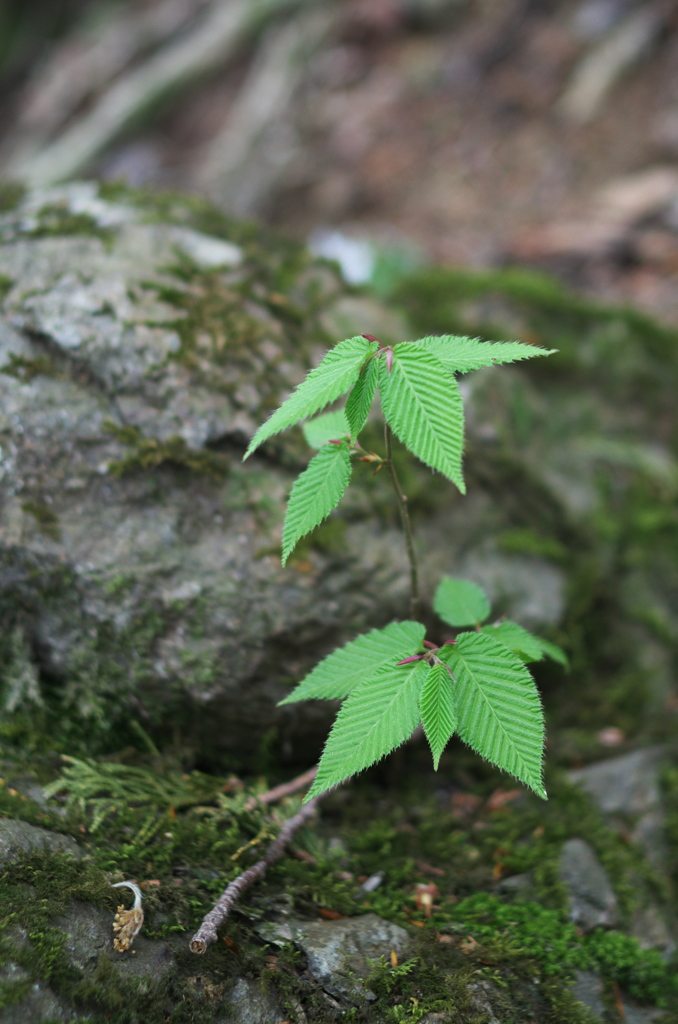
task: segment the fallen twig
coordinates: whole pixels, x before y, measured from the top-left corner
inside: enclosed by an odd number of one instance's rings
[[[285,822],[276,840],[272,843],[263,859],[233,880],[224,891],[214,907],[203,919],[202,923],[190,942],[190,950],[197,954],[204,954],[209,946],[216,941],[218,928],[228,916],[234,904],[241,894],[255,882],[262,878],[269,867],[281,858],[287,845],[295,831],[307,822],[315,813],[320,797],[316,797],[303,806],[298,813]]]
[[[308,786],[314,781],[317,773],[317,765],[289,782],[281,784],[259,795],[251,797],[245,803],[245,810],[249,811],[254,810],[259,804],[266,805],[276,802],[287,796],[291,795]]]

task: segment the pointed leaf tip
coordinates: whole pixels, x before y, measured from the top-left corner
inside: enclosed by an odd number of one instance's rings
[[[440,759],[445,747],[457,727],[457,716],[455,694],[455,682],[445,664],[439,663],[431,668],[424,681],[419,700],[419,708],[425,733],[429,742],[434,762],[434,770],[438,769]]]
[[[285,565],[292,551],[300,539],[320,524],[341,501],[351,475],[351,463],[347,443],[343,440],[337,444],[325,444],[310,462],[306,470],[299,476],[292,489],[284,522],[282,564]]]
[[[465,489],[462,472],[463,430],[463,403],[456,380],[435,357],[413,343],[404,343],[394,346],[390,373],[387,360],[379,360],[379,385],[384,416],[392,431],[407,448],[429,467],[442,473],[464,493]]]
[[[344,699],[364,679],[377,674],[383,669],[392,667],[395,659],[407,657],[410,652],[419,648],[424,634],[424,626],[420,623],[406,621],[393,623],[382,629],[374,629],[332,652],[280,703],[285,704],[307,699]]]
[[[327,352],[320,365],[313,369],[282,404],[257,431],[251,441],[245,455],[245,459],[268,438],[304,419],[314,415],[343,394],[352,388],[359,376],[361,367],[369,355],[376,350],[377,342],[370,342],[359,335],[343,341]]]
[[[410,737],[419,722],[418,698],[425,677],[430,670],[426,664],[420,661],[416,664],[403,668],[389,667],[366,677],[352,691],[339,712],[321,757],[311,795],[318,795],[380,760]]]
[[[544,721],[540,698],[533,680],[520,658],[498,641],[484,633],[462,632],[454,649],[440,654],[452,670],[456,681],[456,697],[459,720],[458,732],[462,740],[483,757],[521,781],[541,797],[545,798],[542,776],[544,737]]]

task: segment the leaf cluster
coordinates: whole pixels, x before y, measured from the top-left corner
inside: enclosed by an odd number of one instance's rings
[[[475,626],[439,647],[425,638],[425,626],[413,621],[397,622],[364,634],[328,655],[282,702],[287,704],[306,699],[344,699],[321,758],[318,773],[309,797],[317,795],[370,766],[406,741],[419,725],[423,725],[437,769],[444,748],[455,733],[476,752],[529,786],[542,797],[546,796],[542,781],[543,715],[538,691],[525,664],[549,656],[565,666],[567,660],[561,649],[506,619],[481,626],[491,610],[485,591],[471,581],[444,577],[435,593],[434,606],[442,620],[453,627]]]
[[[424,638],[425,626],[415,621],[398,622],[359,637],[323,660],[282,703],[312,698],[344,700],[325,746],[309,798],[327,790],[373,764],[407,740],[421,723],[428,739],[436,770],[445,747],[455,733],[474,750],[546,798],[541,776],[544,727],[540,698],[526,664],[547,655],[564,664],[563,652],[508,620],[482,625],[491,610],[485,593],[472,582],[447,578],[440,583],[433,605],[444,622],[455,627],[476,626],[440,646]],[[462,469],[464,410],[456,375],[491,365],[550,354],[547,350],[516,342],[492,343],[447,334],[384,347],[369,334],[340,341],[258,430],[245,453],[245,459],[272,435],[304,420],[307,441],[318,450],[292,487],[283,529],[282,560],[284,565],[300,539],[320,524],[341,501],[351,477],[353,456],[391,471],[407,537],[415,609],[417,573],[406,504],[391,461],[391,432],[420,460],[465,491]],[[378,390],[386,427],[386,457],[363,450],[357,438],[367,421]],[[322,410],[347,393],[346,406],[322,414]]]
[[[366,454],[356,441],[367,420],[378,389],[385,422],[401,442],[426,465],[448,478],[465,494],[462,466],[464,435],[464,409],[456,374],[500,363],[547,355],[551,351],[517,342],[493,343],[453,336],[439,336],[383,347],[370,336],[357,336],[344,340],[329,351],[320,363],[256,432],[245,453],[247,459],[264,441],[299,422],[313,418],[306,428],[307,441],[319,450],[292,488],[283,532],[283,565],[300,539],[321,523],[339,503],[350,481],[352,455],[381,464],[383,460]],[[327,406],[348,393],[344,409],[317,416]]]

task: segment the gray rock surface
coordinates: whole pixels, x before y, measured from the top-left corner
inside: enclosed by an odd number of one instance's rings
[[[217,1024],[280,1024],[286,1017],[280,1001],[274,993],[265,991],[260,983],[247,979],[242,978],[237,980],[230,996],[227,1008],[224,1013],[217,1018]]]
[[[54,920],[55,926],[62,930],[67,937],[64,949],[69,964],[83,973],[94,970],[101,956],[105,956],[122,978],[146,977],[156,982],[175,967],[171,948],[163,942],[146,938],[142,931],[135,939],[131,950],[119,954],[113,947],[113,918],[110,912],[81,901],[73,900],[66,913]]]
[[[389,532],[358,522],[347,538],[348,557],[338,568],[335,555],[313,548],[298,565],[282,571],[278,557],[284,501],[294,473],[268,458],[241,463],[245,440],[333,341],[319,324],[344,288],[332,272],[297,254],[298,280],[283,297],[265,282],[290,255],[268,242],[245,250],[228,238],[212,237],[186,223],[165,223],[131,203],[100,199],[94,184],[78,183],[29,195],[19,209],[0,218],[0,614],[7,649],[2,658],[3,699],[8,710],[37,707],[43,702],[42,680],[48,676],[69,712],[96,728],[122,716],[132,699],[136,715],[155,721],[188,706],[211,709],[199,720],[210,741],[245,759],[275,723],[289,749],[305,712],[275,712],[275,704],[285,691],[279,681],[299,676],[334,638],[358,633],[376,608],[383,621],[397,610],[406,590],[405,556]],[[307,450],[288,435],[278,446],[297,470]],[[323,713],[310,709],[311,724]]]
[[[623,1000],[625,1019],[626,1024],[654,1024],[654,1022],[660,1022],[666,1018],[662,1010],[650,1007],[638,1005],[627,999]]]
[[[576,972],[575,979],[571,987],[572,994],[580,1002],[594,1015],[595,1019],[602,1021],[606,1010],[605,1004],[603,999],[604,987],[602,980],[595,972],[580,970]]]
[[[328,994],[338,999],[359,1005],[375,997],[363,983],[373,966],[368,962],[384,957],[388,958],[393,949],[401,960],[409,948],[409,938],[406,931],[397,925],[386,921],[371,912],[359,917],[330,921],[306,921],[298,918],[290,917],[279,922],[264,922],[257,929],[260,935],[270,941],[282,943],[292,941],[307,956],[309,972]]]
[[[31,982],[27,991],[17,1003],[0,1006],[0,1024],[41,1024],[45,1022],[52,1024],[82,1020],[82,1016],[70,1008],[43,983]],[[30,982],[30,975],[19,965],[9,961],[0,966],[0,984],[5,992],[12,993],[12,988]]]
[[[485,981],[479,981],[469,985],[468,989],[472,1005],[476,1012],[483,1015],[487,1024],[501,1024],[495,1017],[491,999],[493,991],[492,985]]]
[[[610,823],[630,832],[631,838],[641,846],[655,867],[663,867],[666,860],[666,848],[663,832],[665,810],[662,804],[659,780],[662,763],[666,755],[665,747],[657,746],[639,750],[614,758],[608,759],[569,773],[570,780],[584,789],[603,813],[607,816]]]
[[[663,950],[666,955],[675,948],[675,941],[662,910],[653,901],[649,901],[632,913],[628,929],[630,935],[637,939],[642,948],[657,948]]]
[[[572,994],[590,1011],[594,1020],[602,1022],[608,1020],[604,998],[604,983],[599,975],[591,971],[577,971],[574,982],[571,987]],[[652,1007],[640,1006],[623,995],[622,1002],[624,1009],[624,1020],[629,1024],[651,1024],[662,1019],[663,1015],[662,1011]]]
[[[563,846],[560,858],[560,875],[568,894],[568,914],[573,923],[585,933],[598,926],[615,927],[619,922],[619,914],[617,900],[609,880],[590,845],[581,839],[574,838],[567,841]]]
[[[664,748],[657,746],[639,750],[617,757],[608,759],[569,773],[570,780],[584,789],[593,799],[602,812],[606,814],[620,813],[641,815],[660,807],[659,770],[665,752]]]
[[[20,854],[47,849],[52,852],[65,852],[76,858],[84,856],[83,852],[71,837],[40,828],[23,821],[1,818],[0,823],[0,865],[10,862]]]

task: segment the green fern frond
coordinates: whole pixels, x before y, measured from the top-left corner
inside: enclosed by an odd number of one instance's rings
[[[348,696],[359,683],[374,676],[381,670],[417,653],[421,648],[426,627],[417,622],[405,621],[390,624],[382,629],[373,629],[331,653],[317,665],[279,705],[283,705],[307,699],[342,699]]]
[[[390,373],[385,359],[379,359],[379,383],[382,408],[387,422],[398,438],[425,464],[442,473],[456,484],[463,494],[465,489],[462,473],[463,429],[464,422],[463,403],[456,380],[435,357],[414,343],[405,343],[394,346]]]
[[[318,367],[311,371],[286,400],[257,431],[251,441],[245,454],[244,460],[268,438],[303,419],[312,416],[351,388],[358,376],[362,365],[368,356],[377,349],[378,345],[360,336],[344,340],[328,352]]]
[[[442,753],[444,749],[457,727],[457,715],[455,703],[454,682],[446,665],[438,663],[432,666],[423,685],[419,700],[420,711],[423,727],[431,749],[435,770],[437,770]]]
[[[282,564],[285,565],[291,552],[302,537],[319,525],[340,502],[349,482],[352,468],[348,446],[345,441],[338,444],[328,443],[321,448],[295,482],[291,492],[285,517],[283,533]]]
[[[62,760],[67,763],[59,778],[45,787],[47,798],[62,793],[66,794],[68,805],[93,813],[92,832],[111,814],[125,810],[131,805],[138,806],[149,805],[164,814],[171,807],[177,810],[212,802],[223,789],[226,780],[194,772],[188,776],[175,773],[157,773],[148,769],[111,762],[99,762],[62,755]]]
[[[352,692],[341,708],[327,741],[319,763],[316,779],[306,798],[307,800],[329,789],[380,760],[410,737],[420,720],[418,698],[429,668],[423,660],[406,665],[388,667],[376,675],[363,680]]]
[[[484,633],[467,632],[459,635],[455,645],[441,649],[440,656],[450,667],[457,683],[456,700],[459,719],[458,734],[476,752],[521,781],[542,797],[547,798],[542,781],[542,767],[544,727],[541,701],[532,677],[520,659],[502,643]]]
[[[467,337],[449,336],[434,336],[421,339],[417,344],[423,347],[445,365],[448,370],[454,373],[465,372],[496,364],[512,362],[552,354],[558,350],[548,350],[518,342],[485,342]]]

